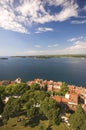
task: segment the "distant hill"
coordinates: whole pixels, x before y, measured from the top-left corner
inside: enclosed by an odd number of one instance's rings
[[[30,56],[12,56],[12,58],[39,58],[43,59],[48,58],[73,58],[71,57],[76,58],[86,58],[86,54],[66,54],[64,55],[44,55]]]

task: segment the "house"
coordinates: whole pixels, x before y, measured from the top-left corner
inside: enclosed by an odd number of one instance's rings
[[[58,96],[59,95],[55,96],[52,96],[53,99],[57,101],[55,102],[67,104],[68,103],[68,99],[64,98],[66,97]]]
[[[72,93],[76,92],[75,91],[75,86],[71,85],[68,85],[69,91]]]
[[[68,104],[71,105],[78,105],[78,99],[79,95],[76,93],[70,93],[69,95],[69,99]]]
[[[54,82],[53,88],[54,87],[56,89],[61,89],[62,82]]]
[[[8,96],[4,98],[6,99],[2,100],[6,103],[8,102],[11,97],[15,98],[16,99],[22,97],[20,96]]]
[[[5,86],[12,83],[11,82],[10,80],[2,80],[4,81],[0,81],[0,85],[5,85]]]
[[[65,95],[65,98],[68,99],[70,98],[70,93],[68,91]]]
[[[21,78],[17,78],[15,81],[15,83],[19,83],[18,84],[22,82]]]
[[[61,103],[62,101],[62,97],[60,96],[52,96],[53,99],[57,101],[55,102]]]

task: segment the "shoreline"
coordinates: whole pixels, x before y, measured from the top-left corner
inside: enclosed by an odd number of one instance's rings
[[[16,78],[17,81],[19,79],[20,82],[28,83],[27,82],[35,82],[35,81],[37,82],[40,81],[40,80],[44,82],[52,82],[52,84],[60,82],[60,83],[63,83],[64,82],[67,83],[68,86],[79,87],[79,88],[85,88],[86,89],[86,86],[82,86],[82,85],[68,84],[66,81],[54,81],[54,80],[49,80],[49,79],[47,80],[47,79],[36,78],[31,80],[27,80],[25,81],[20,78],[20,77]],[[5,79],[4,80],[0,80],[0,85],[5,82],[7,83],[10,84],[15,82],[15,80]],[[37,81],[36,81],[37,80]]]
[[[55,58],[78,58],[85,59],[86,58],[86,54],[66,54],[62,55],[43,55],[29,56],[9,56],[12,58],[35,58],[42,59]]]

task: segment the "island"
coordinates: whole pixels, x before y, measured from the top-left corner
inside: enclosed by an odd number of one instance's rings
[[[42,59],[55,58],[82,58],[82,59],[86,58],[86,54],[64,54],[60,55],[42,55],[28,56],[10,56],[13,58],[35,58]]]
[[[8,58],[7,57],[4,57],[0,58],[0,60],[8,60]]]

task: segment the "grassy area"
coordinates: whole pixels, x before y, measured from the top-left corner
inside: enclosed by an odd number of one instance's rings
[[[4,126],[0,127],[0,130],[39,130],[40,129],[41,130],[40,127],[41,126],[43,126],[44,129],[43,130],[45,130],[48,126],[48,121],[47,120],[43,121],[40,121],[39,125],[35,126],[36,127],[31,127],[29,126],[25,127],[21,125],[21,122],[17,122],[17,119],[15,118],[11,118],[8,122],[8,124]],[[52,128],[48,130],[70,130],[64,125],[66,124],[62,123],[58,126],[55,125],[51,127]]]

